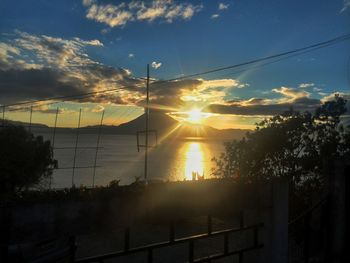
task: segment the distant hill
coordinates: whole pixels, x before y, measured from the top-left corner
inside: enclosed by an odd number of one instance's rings
[[[215,137],[227,139],[239,139],[243,137],[248,130],[234,129],[228,129],[220,130],[209,126],[198,124],[185,123],[181,123],[166,114],[165,112],[154,111],[150,112],[149,121],[149,130],[156,130],[159,136],[162,136],[166,134],[170,134],[169,137],[208,137],[215,138]],[[118,126],[108,126],[106,125],[102,127],[103,133],[124,134],[136,134],[137,131],[141,131],[145,130],[145,115],[143,114],[137,118],[126,123],[124,123]],[[94,129],[98,128],[98,126],[88,126]]]
[[[146,120],[144,114],[135,119],[117,126],[112,126],[104,125],[102,129],[104,133],[125,134],[136,134],[137,131],[141,131],[145,130],[145,124]],[[178,123],[177,121],[170,117],[166,114],[162,112],[151,112],[149,119],[149,130],[156,130],[161,134],[166,132],[173,127],[175,127]],[[90,128],[98,128],[98,126],[87,126]]]
[[[197,124],[185,123],[181,123],[169,116],[165,113],[160,111],[151,111],[149,118],[149,130],[156,130],[160,138],[168,133],[170,138],[197,137],[217,138],[224,139],[239,139],[243,137],[248,130],[234,129],[228,129],[220,130],[209,126]],[[143,114],[135,119],[117,126],[109,125],[103,125],[101,130],[103,134],[116,134],[135,135],[137,131],[145,131],[145,115]],[[33,132],[43,133],[46,132],[52,132],[53,128],[46,125],[33,123],[31,126]],[[100,125],[94,125],[90,126],[80,128],[80,133],[97,133]],[[57,128],[56,133],[74,132],[76,128]],[[6,121],[10,124],[17,125],[29,126],[29,123],[14,121]]]
[[[17,121],[9,120],[5,120],[4,123],[5,127],[7,125],[13,125],[29,127],[29,126],[33,128],[50,128],[46,125],[37,123],[31,123],[31,124],[28,122]],[[2,125],[2,121],[0,119],[0,126]]]

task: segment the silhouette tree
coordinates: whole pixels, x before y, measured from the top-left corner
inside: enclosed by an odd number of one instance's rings
[[[289,177],[295,184],[304,183],[309,183],[314,185],[318,185],[322,183],[322,174],[321,170],[324,165],[324,161],[334,159],[349,153],[350,149],[349,143],[350,139],[349,129],[345,129],[340,123],[340,116],[346,112],[346,101],[339,96],[335,96],[334,100],[326,102],[318,108],[314,114],[307,112],[299,112],[292,109],[279,115],[266,119],[259,123],[253,132],[247,133],[246,137],[239,141],[235,140],[225,144],[225,152],[218,158],[214,158],[216,165],[214,172],[217,175],[227,177],[263,179],[269,179],[273,177]]]
[[[51,175],[54,167],[58,164],[53,158],[53,151],[49,141],[44,141],[42,136],[35,137],[31,132],[27,131],[24,127],[20,126],[9,125],[0,129],[0,192],[4,194],[12,194],[20,191],[26,188],[31,187],[41,182],[45,178]]]

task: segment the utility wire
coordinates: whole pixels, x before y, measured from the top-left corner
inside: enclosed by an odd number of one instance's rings
[[[313,51],[313,47],[314,48],[320,47],[321,48],[336,44],[350,39],[350,34],[346,34],[323,42],[321,42],[304,47],[272,55],[256,59],[241,63],[229,66],[222,67],[210,70],[192,74],[170,79],[153,82],[153,83],[157,83],[173,81],[185,79],[194,77],[208,74],[239,67],[248,65],[253,64],[267,60],[280,57],[291,54],[296,53],[310,49],[308,52],[309,52]]]
[[[71,101],[86,98],[94,96],[93,95],[106,93],[113,92],[126,89],[129,88],[133,88],[136,86],[124,86],[126,87],[121,87],[110,89],[108,89],[97,91],[85,93],[71,95],[65,96],[59,96],[42,99],[27,101],[16,103],[4,105],[1,106],[3,107],[10,107],[37,103],[42,102],[55,100],[70,99]],[[54,101],[56,102],[50,102],[46,104],[37,105],[39,106],[43,105],[47,105],[59,103],[60,102]]]
[[[315,50],[336,44],[350,39],[350,34],[346,34],[341,36],[325,41],[310,45],[305,47],[292,50],[260,58],[237,64],[218,68],[198,73],[191,74],[175,78],[163,80],[155,81],[151,84],[157,84],[179,80],[181,80],[217,72],[249,65],[264,61],[269,60],[280,57],[284,57],[277,61],[288,58],[287,54],[288,55],[294,54],[299,55],[304,53],[311,52]],[[112,92],[123,89],[127,89],[129,87],[120,87],[118,88],[109,89],[98,91],[78,94],[66,96],[59,96],[23,102],[5,105],[1,105],[4,107],[19,106],[21,105],[32,104],[40,102],[55,100],[69,99],[71,100],[84,98],[93,96],[93,95],[105,93]],[[49,104],[58,103],[56,102],[52,102]]]
[[[327,44],[327,45],[316,47],[311,50],[307,50],[297,53],[292,54],[285,56],[279,58],[262,64],[259,64],[255,66],[251,66],[247,68],[240,70],[238,70],[220,75],[218,76],[219,78],[223,77],[237,74],[242,73],[248,71],[252,69],[260,68],[265,66],[279,62],[283,60],[298,56],[307,53],[320,49],[321,49],[325,47],[333,45],[331,44]],[[349,68],[350,66],[350,56],[349,58]],[[349,78],[350,76],[350,70],[349,72]]]

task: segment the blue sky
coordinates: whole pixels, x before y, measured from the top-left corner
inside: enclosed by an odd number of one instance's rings
[[[350,0],[268,1],[255,0],[227,1],[173,1],[169,0],[147,1],[131,1],[69,0],[52,1],[24,0],[20,1],[2,0],[0,4],[0,74],[0,88],[6,96],[0,103],[4,104],[59,95],[69,95],[83,91],[88,92],[118,86],[141,85],[140,77],[144,77],[147,63],[155,62],[160,67],[151,69],[151,78],[166,79],[239,63],[249,60],[321,42],[350,32]],[[227,110],[217,113],[221,115],[231,113],[231,123],[240,121],[235,107],[254,107],[262,105],[289,104],[297,103],[302,109],[317,106],[316,100],[326,100],[336,91],[348,96],[349,91],[348,62],[350,58],[350,41],[345,41],[337,45],[281,61],[277,63],[238,74],[232,74],[232,70],[204,76],[191,81],[168,84],[173,90],[167,95],[163,87],[155,87],[154,103],[176,111],[193,106],[224,105]],[[111,98],[97,97],[88,102],[93,110],[96,106],[132,105],[142,105],[142,92],[134,87],[127,92]],[[250,114],[249,110],[244,119],[251,118],[249,126],[258,119],[257,114]],[[19,82],[14,76],[16,70],[25,76]],[[54,78],[42,84],[40,74]],[[300,105],[301,98],[309,99],[305,105]],[[62,50],[73,52],[63,56]],[[271,114],[262,110],[260,115]],[[28,77],[34,70],[37,75]],[[174,107],[174,99],[180,106]],[[41,87],[29,89],[30,85]],[[59,64],[56,59],[63,59]],[[55,73],[61,74],[59,79]]]

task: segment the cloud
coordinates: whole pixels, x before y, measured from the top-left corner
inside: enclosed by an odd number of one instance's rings
[[[301,83],[300,85],[299,83],[299,88],[308,88],[313,87],[316,85],[313,83]]]
[[[125,3],[122,3],[118,5],[107,4],[109,5],[101,5],[93,4],[88,7],[88,11],[86,17],[89,19],[94,20],[98,22],[107,24],[111,27],[121,26],[125,25],[128,21],[132,21],[134,18],[133,19],[133,14],[129,11],[123,10],[124,6],[125,8]]]
[[[8,104],[31,100],[45,99],[53,97],[72,96],[79,94],[88,93],[111,89],[119,89],[116,91],[96,94],[86,97],[76,98],[73,102],[82,103],[88,102],[100,104],[125,104],[143,106],[145,97],[144,79],[135,77],[130,70],[123,68],[112,68],[92,59],[87,53],[86,46],[93,46],[100,49],[102,46],[99,41],[83,40],[78,38],[66,39],[42,35],[34,35],[19,31],[4,42],[0,42],[0,89],[2,93],[0,104]],[[185,80],[172,81],[152,82],[150,95],[152,104],[164,108],[168,107],[177,108],[184,104],[196,101],[211,103],[224,103],[224,98],[232,89],[241,88],[248,85],[233,79],[215,79],[211,80],[199,79],[183,79]],[[152,66],[156,68],[161,66],[161,62],[154,62]],[[64,101],[73,101],[73,98],[68,98]],[[63,101],[59,99],[55,101]]]
[[[172,0],[156,0],[144,2],[140,1],[122,2],[118,5],[112,4],[99,4],[98,1],[84,0],[83,4],[87,9],[86,17],[91,20],[106,24],[111,27],[121,27],[132,21],[146,21],[150,22],[158,19],[161,21],[165,21],[169,23],[176,19],[188,20],[192,18],[194,14],[202,10],[202,5],[195,5],[185,2],[177,3]]]
[[[223,103],[209,105],[206,110],[214,113],[227,114],[241,115],[256,116],[269,116],[279,114],[291,108],[298,111],[313,111],[321,105],[321,100],[312,98],[310,98],[310,93],[303,90],[299,90],[294,88],[284,87],[272,89],[272,91],[280,94],[283,96],[280,98],[271,99],[261,98],[252,98],[245,100],[237,100],[227,101]]]
[[[168,82],[155,82],[151,84],[152,105],[153,104],[169,106],[177,108],[195,103],[224,103],[224,97],[233,89],[237,88],[242,84],[238,81],[233,79],[216,79],[212,80],[198,79],[185,79],[181,80]]]
[[[279,103],[278,101],[273,102],[272,100],[266,99],[268,100],[262,99],[253,98],[248,100],[240,100],[225,104],[212,104],[207,107],[206,110],[214,113],[225,114],[241,115],[254,116],[269,116],[278,114],[290,109],[291,108],[298,111],[306,111],[304,110],[312,111],[316,109],[320,105],[320,101],[318,99],[302,98],[296,99],[292,101],[288,102]]]
[[[340,13],[341,13],[345,11],[349,8],[350,8],[350,0],[343,0],[343,7],[340,11]]]
[[[255,116],[261,118],[274,115],[279,114],[292,108],[298,111],[307,111],[312,112],[323,103],[334,99],[335,95],[339,95],[348,101],[346,106],[349,113],[350,109],[350,93],[338,92],[330,94],[322,94],[325,96],[321,99],[310,98],[310,94],[304,91],[299,92],[295,89],[291,88],[282,87],[278,89],[274,89],[274,91],[283,95],[281,98],[274,99],[256,98],[252,98],[244,100],[236,100],[226,101],[222,103],[214,103],[205,108],[204,110],[214,113],[223,114],[228,114],[244,116]]]
[[[83,40],[79,38],[74,38],[69,40],[60,38],[57,38],[45,35],[31,35],[27,33],[19,31],[16,31],[16,37],[13,41],[14,46],[19,49],[35,55],[37,62],[45,65],[46,66],[63,68],[74,67],[81,65],[91,65],[97,63],[89,59],[83,48],[89,46],[95,46],[100,47],[104,45],[98,40]]]
[[[229,6],[229,4],[219,3],[218,7],[218,11],[220,12],[224,10],[227,10]],[[216,19],[220,17],[220,14],[216,13],[211,15],[211,19]]]
[[[101,42],[97,40],[83,40],[79,38],[65,39],[42,35],[32,35],[24,32],[16,31],[12,39],[8,39],[7,42],[0,42],[0,89],[3,95],[0,99],[0,103],[7,104],[34,99],[42,99],[50,97],[68,96],[95,91],[120,87],[129,87],[129,92],[139,93],[138,88],[143,81],[132,76],[131,72],[126,69],[109,67],[91,59],[88,55],[85,50],[87,46],[94,46],[99,47],[103,46]],[[118,93],[103,94],[88,98],[81,98],[80,101],[86,101],[116,103],[130,103],[122,99]]]
[[[95,107],[91,109],[91,112],[96,113],[97,113],[101,112],[105,110],[105,107],[101,105],[96,105]]]
[[[224,10],[228,9],[229,5],[230,4],[219,3],[218,10]]]
[[[101,30],[101,34],[104,35],[105,35],[110,32],[111,29],[109,28],[105,28]]]
[[[161,62],[156,63],[158,62],[153,61],[151,64],[152,67],[156,69],[160,68],[162,64]]]
[[[283,87],[279,88],[272,89],[272,91],[281,94],[286,97],[282,99],[284,102],[294,100],[300,98],[309,97],[310,95],[310,93],[303,90],[301,90],[293,88],[286,87]]]
[[[97,1],[95,0],[83,0],[83,5],[85,6],[89,6],[95,3]]]

